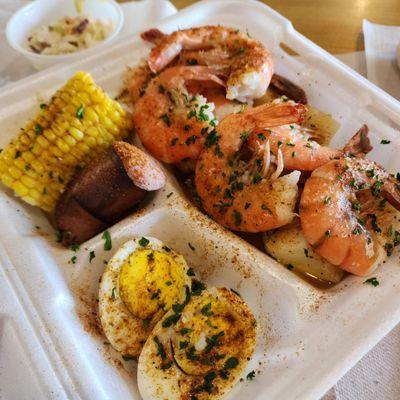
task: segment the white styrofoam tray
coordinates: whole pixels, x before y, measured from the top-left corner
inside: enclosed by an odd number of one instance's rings
[[[94,327],[98,282],[105,264],[119,245],[134,235],[149,235],[159,238],[185,256],[188,262],[208,285],[219,285],[238,290],[254,312],[259,322],[258,346],[248,369],[259,371],[254,382],[240,382],[228,397],[232,399],[317,399],[329,388],[400,320],[400,273],[397,254],[376,272],[381,286],[363,285],[363,278],[349,277],[330,290],[318,290],[233,234],[224,230],[188,204],[177,183],[168,172],[168,186],[150,200],[145,209],[111,228],[113,250],[105,253],[100,235],[80,247],[77,264],[67,263],[73,254],[55,242],[54,232],[40,211],[24,204],[3,188],[0,193],[0,396],[9,399],[115,399],[139,398],[134,361],[123,362]],[[342,124],[332,144],[340,147],[364,123],[369,124],[374,149],[370,156],[392,171],[400,170],[398,129],[400,121],[400,104],[294,30],[290,22],[265,5],[249,0],[205,0],[185,9],[161,23],[158,27],[165,31],[205,24],[224,24],[246,30],[273,51],[277,71],[306,89],[310,104],[330,113]],[[133,65],[148,52],[149,46],[137,37],[129,37],[102,52],[74,65],[50,69],[10,86],[0,94],[0,147],[4,147],[28,118],[35,114],[39,98],[47,98],[77,70],[90,71],[97,83],[112,95],[118,93],[126,66]],[[297,52],[302,58],[291,57],[280,46],[281,42]],[[391,146],[380,146],[381,138],[392,140]],[[96,258],[89,264],[89,253],[95,250]],[[195,249],[191,251],[188,240]]]

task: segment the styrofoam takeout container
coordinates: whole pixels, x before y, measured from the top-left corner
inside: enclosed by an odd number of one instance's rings
[[[26,46],[26,42],[31,33],[42,26],[47,26],[66,16],[75,17],[77,13],[73,0],[36,0],[18,10],[10,19],[6,28],[6,34],[9,44],[17,51],[30,61],[33,66],[39,70],[61,63],[68,63],[87,57],[89,53],[97,51],[99,47],[103,47],[112,42],[118,35],[123,25],[124,17],[121,7],[113,0],[86,0],[83,9],[83,14],[95,20],[100,19],[107,23],[111,22],[112,26],[112,30],[109,36],[103,41],[91,48],[78,51],[74,53],[55,55],[37,54],[29,50]]]
[[[247,369],[260,371],[253,382],[240,382],[227,398],[232,399],[317,399],[329,388],[400,320],[400,270],[396,253],[375,274],[381,283],[379,287],[363,284],[365,279],[351,276],[329,290],[319,290],[298,277],[263,253],[208,219],[188,203],[174,178],[168,172],[169,184],[149,201],[145,209],[117,224],[110,230],[113,242],[113,251],[104,251],[100,234],[80,247],[77,264],[67,263],[74,253],[55,243],[53,231],[42,212],[21,202],[5,189],[0,192],[0,285],[2,296],[0,304],[0,388],[4,398],[140,399],[136,383],[135,363],[122,361],[95,329],[95,318],[98,281],[105,263],[121,244],[134,235],[150,235],[158,238],[184,255],[188,262],[208,285],[219,285],[238,290],[256,315],[259,329],[257,350]],[[290,22],[268,7],[252,0],[206,0],[185,9],[161,23],[158,28],[165,31],[205,24],[223,24],[246,30],[273,51],[277,71],[306,89],[310,104],[333,115],[342,124],[332,143],[340,148],[364,122],[369,125],[374,148],[370,157],[393,171],[400,169],[399,146],[400,104],[392,98],[294,30]],[[122,86],[122,77],[127,65],[133,65],[148,53],[149,46],[137,37],[129,37],[100,53],[67,67],[51,69],[8,87],[0,95],[0,147],[4,147],[25,121],[36,113],[40,100],[47,98],[77,70],[90,71],[97,83],[112,95],[117,94]],[[283,51],[282,44],[300,55],[300,59]],[[89,264],[89,251],[95,251],[96,258]],[[379,145],[382,138],[391,140],[391,145]]]

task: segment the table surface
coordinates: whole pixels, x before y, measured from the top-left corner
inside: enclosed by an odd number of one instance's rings
[[[365,49],[362,34],[362,23],[363,17],[374,23],[393,25],[400,25],[400,0],[261,0],[266,4],[270,6],[290,20],[298,31],[328,51],[335,54],[356,51]],[[196,2],[196,0],[170,0],[179,9],[185,7]]]

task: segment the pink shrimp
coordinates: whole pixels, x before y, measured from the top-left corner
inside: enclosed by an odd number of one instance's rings
[[[368,137],[368,127],[365,125],[355,134],[342,150],[331,148],[327,146],[322,146],[312,139],[312,130],[307,129],[295,124],[276,127],[255,133],[249,137],[249,144],[254,147],[254,142],[269,141],[270,150],[276,157],[281,150],[285,168],[289,170],[311,171],[330,161],[344,156],[350,154],[355,156],[359,155],[363,156],[371,150],[370,143]]]
[[[172,62],[184,50],[205,51],[208,66],[213,58],[216,66],[225,69],[228,73],[226,98],[231,99],[236,99],[242,102],[246,102],[263,96],[271,80],[273,73],[273,63],[271,54],[260,42],[252,38],[247,34],[235,29],[219,26],[204,26],[176,31],[167,36],[157,30],[151,30],[142,34],[143,38],[157,44],[150,52],[148,63],[151,71],[155,73],[159,72]],[[196,57],[192,57],[197,63],[202,54],[198,53]]]
[[[214,107],[212,103],[207,103],[207,99],[200,95],[192,95],[188,89],[190,82],[200,82],[224,87],[224,82],[208,68],[199,66],[191,67],[180,66],[167,69],[151,81],[144,94],[137,102],[134,108],[133,118],[136,131],[141,141],[148,151],[158,159],[166,163],[177,163],[186,159],[196,160],[203,149],[206,135],[216,124],[213,114]]]
[[[266,144],[252,148],[246,144],[247,139],[252,132],[285,124],[300,122],[306,110],[304,105],[282,104],[269,104],[247,109],[241,113],[229,115],[221,121],[214,131],[210,132],[206,137],[205,148],[200,157],[196,166],[195,184],[204,209],[214,220],[231,229],[246,232],[260,232],[279,227],[288,223],[293,219],[298,190],[297,183],[301,173],[297,171],[280,177],[283,168],[282,159],[271,156]]]
[[[337,160],[333,160],[314,170],[310,178],[306,181],[300,203],[300,217],[302,229],[306,240],[314,247],[316,252],[331,263],[355,275],[364,276],[371,272],[386,255],[382,245],[376,238],[376,234],[380,229],[377,225],[377,215],[371,212],[371,207],[365,208],[358,195],[366,191],[371,191],[373,196],[387,199],[396,209],[400,210],[400,192],[397,180],[376,163],[364,158],[344,158]]]

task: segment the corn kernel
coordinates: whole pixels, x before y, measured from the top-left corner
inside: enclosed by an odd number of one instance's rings
[[[9,174],[15,179],[19,179],[22,175],[22,171],[14,166],[10,166],[8,170]]]
[[[27,187],[25,187],[20,181],[16,181],[12,184],[12,188],[18,196],[22,197],[27,195],[29,191]]]

